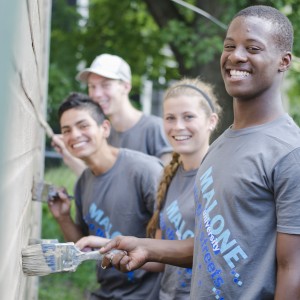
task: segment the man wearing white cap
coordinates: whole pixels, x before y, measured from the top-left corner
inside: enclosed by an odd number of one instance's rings
[[[91,98],[100,105],[105,114],[111,122],[111,133],[108,141],[112,146],[133,149],[159,158],[165,163],[169,162],[171,156],[170,154],[172,150],[164,134],[162,119],[153,115],[146,115],[132,105],[129,98],[129,94],[131,90],[131,70],[129,65],[119,56],[108,54],[101,54],[95,58],[90,67],[83,70],[77,74],[76,79],[88,85],[88,93]],[[65,163],[79,175],[84,167],[81,162],[78,162],[67,154],[61,146],[61,143],[56,136],[53,140],[53,144],[56,144],[56,150],[63,155]]]

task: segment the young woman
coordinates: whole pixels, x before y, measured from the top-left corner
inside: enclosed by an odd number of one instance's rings
[[[201,162],[208,149],[210,137],[218,122],[218,115],[221,110],[213,93],[211,86],[197,79],[182,79],[167,89],[164,96],[163,107],[164,130],[169,142],[174,150],[171,162],[165,167],[163,177],[159,186],[155,212],[147,227],[149,237],[153,237],[171,240],[181,240],[194,237],[194,223],[195,225],[193,188],[196,173]],[[160,291],[160,299],[189,299],[192,269],[178,267],[156,263],[149,263],[143,266],[144,271],[163,272]],[[81,248],[102,246],[96,237],[90,236],[78,241],[77,245]]]
[[[194,184],[196,173],[201,162],[208,149],[211,134],[216,127],[218,122],[218,116],[221,110],[213,93],[212,87],[196,78],[197,79],[183,79],[173,85],[165,92],[163,106],[164,129],[169,142],[174,150],[172,159],[169,165],[165,166],[163,177],[160,183],[157,196],[156,209],[154,214],[148,225],[147,230],[148,236],[158,238],[169,240],[182,240],[194,237],[195,214],[194,203]],[[169,299],[190,299],[190,286],[192,273],[192,269],[188,268],[184,268],[156,263],[148,263],[142,268],[154,271],[163,271],[160,293],[160,300]]]

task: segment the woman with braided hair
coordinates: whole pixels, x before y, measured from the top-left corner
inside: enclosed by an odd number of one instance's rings
[[[196,173],[201,162],[208,149],[210,137],[218,122],[218,115],[221,110],[213,93],[211,86],[197,79],[182,79],[173,85],[165,92],[163,104],[163,114],[165,134],[174,151],[171,162],[164,169],[164,173],[158,189],[155,211],[147,227],[147,233],[149,237],[161,238],[168,240],[183,240],[194,237],[195,215],[193,189]],[[172,299],[190,299],[190,286],[192,273],[192,269],[188,268],[183,268],[151,262],[146,264],[141,268],[154,271],[163,271],[159,299],[161,300]]]
[[[163,103],[163,114],[165,134],[174,151],[170,163],[164,168],[164,172],[158,188],[155,211],[147,226],[147,233],[149,237],[170,240],[183,240],[194,237],[195,214],[194,201],[194,185],[196,173],[201,162],[208,149],[211,134],[217,125],[221,109],[217,102],[210,85],[203,82],[199,78],[191,79],[185,78],[174,84],[165,91]],[[192,272],[191,268],[183,268],[152,262],[148,262],[141,268],[147,271],[163,272],[159,295],[159,299],[168,299],[177,300],[190,299],[190,285]],[[88,236],[78,241],[77,245],[80,249],[87,247],[102,247],[104,242],[95,236]]]

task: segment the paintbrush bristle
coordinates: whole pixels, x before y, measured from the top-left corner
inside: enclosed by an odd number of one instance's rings
[[[56,197],[58,192],[56,187],[51,184],[40,181],[42,182],[35,182],[33,183],[32,192],[32,200],[35,201],[43,202],[47,202],[55,197]]]
[[[22,249],[22,265],[24,273],[30,276],[43,276],[52,273],[67,271],[75,271],[75,266],[73,265],[74,255],[72,251],[74,247],[74,243],[63,243],[53,244],[50,243],[46,244],[41,244],[31,245],[26,248]],[[73,247],[72,248],[68,247],[69,246]]]
[[[52,273],[53,266],[53,262],[56,258],[53,256],[44,255],[43,246],[43,244],[35,244],[27,247],[22,250],[22,262],[23,272],[28,275],[31,276],[35,275],[38,276],[43,276]]]

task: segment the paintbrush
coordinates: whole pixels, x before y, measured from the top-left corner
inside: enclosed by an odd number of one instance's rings
[[[44,276],[52,273],[65,272],[75,272],[77,268],[83,261],[90,260],[96,260],[100,261],[104,256],[97,251],[83,252],[76,247],[74,243],[70,242],[71,243],[54,243],[38,244],[30,245],[23,249],[22,250],[22,266],[24,274],[28,276]],[[124,253],[123,251],[119,250],[114,250],[110,253],[118,253],[116,252]]]
[[[53,200],[58,197],[58,188],[55,186],[49,183],[43,182],[44,181],[38,182],[34,181],[33,183],[32,192],[32,200],[34,201],[43,202],[47,202],[51,200]],[[64,192],[67,196],[70,199],[74,199],[74,197],[70,195],[69,196],[65,190]]]

